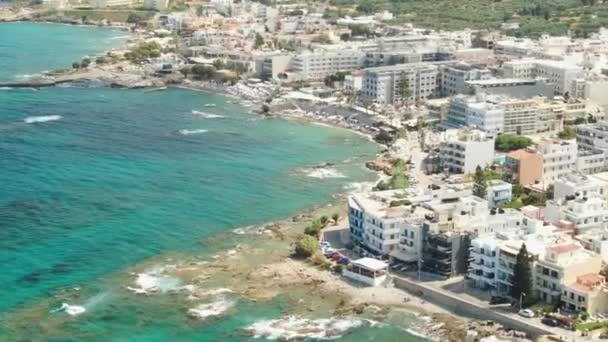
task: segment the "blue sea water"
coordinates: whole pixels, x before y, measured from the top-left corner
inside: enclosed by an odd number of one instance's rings
[[[77,26],[71,25],[20,23],[6,23],[0,25],[0,81],[12,80],[50,70],[71,68],[72,62],[80,61],[84,56],[101,53],[114,47],[120,47],[129,37],[128,32],[113,29]]]
[[[152,92],[106,88],[66,87],[39,89],[0,89],[0,265],[0,323],[43,302],[59,298],[62,290],[83,287],[88,295],[87,306],[97,308],[55,326],[44,320],[50,308],[42,304],[43,316],[0,325],[0,340],[81,341],[238,341],[251,339],[238,331],[262,318],[270,319],[282,316],[285,305],[280,297],[270,303],[258,304],[243,300],[225,317],[203,325],[192,323],[170,297],[159,297],[152,301],[131,297],[127,302],[113,293],[112,275],[135,264],[171,251],[200,251],[206,238],[223,231],[286,217],[306,208],[329,201],[349,183],[368,180],[373,176],[358,166],[378,150],[365,139],[347,131],[275,119],[262,119],[220,95],[176,89]],[[60,68],[85,55],[120,44],[124,32],[102,29],[40,24],[0,24],[0,78],[35,73],[43,69]],[[396,327],[381,328],[361,328],[344,337],[345,341],[395,340],[408,336],[408,342],[417,340]],[[307,168],[326,162],[336,163],[337,178],[311,178]]]

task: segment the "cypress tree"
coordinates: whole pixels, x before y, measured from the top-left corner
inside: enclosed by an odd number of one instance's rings
[[[477,167],[473,178],[474,180],[473,195],[485,199],[487,195],[487,181],[486,181],[484,173],[481,167],[478,165]]]
[[[524,293],[523,302],[525,304],[533,303],[533,281],[531,265],[531,257],[527,251],[526,245],[523,243],[516,258],[516,263],[514,266],[514,270],[511,293],[511,296],[515,299],[519,300],[521,294]]]

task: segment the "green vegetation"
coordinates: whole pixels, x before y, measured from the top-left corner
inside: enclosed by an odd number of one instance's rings
[[[397,159],[393,161],[392,176],[388,182],[381,181],[376,185],[375,189],[379,191],[389,190],[404,189],[409,186],[409,179],[406,174],[407,170],[407,165],[405,161],[401,159]]]
[[[334,221],[334,225],[337,225],[339,221],[340,218],[340,214],[338,213],[334,213],[332,216],[332,220]]]
[[[500,151],[507,152],[520,149],[525,148],[532,145],[532,140],[526,136],[522,136],[513,134],[499,134],[495,141],[495,148]]]
[[[317,238],[309,235],[304,235],[297,240],[295,248],[295,256],[302,258],[308,258],[315,254],[318,249],[319,244],[318,243]]]
[[[98,64],[104,64],[108,62],[108,61],[105,56],[100,56],[96,58],[95,63]]]
[[[197,64],[192,67],[190,71],[195,78],[200,79],[204,79],[204,80],[213,78],[215,75],[216,71],[214,67],[209,65],[199,64]]]
[[[608,329],[608,321],[596,321],[592,322],[580,322],[576,324],[576,330],[583,331],[590,331],[599,329],[604,328]]]
[[[576,138],[576,129],[572,126],[565,126],[563,130],[557,134],[560,139],[572,139]]]
[[[149,20],[154,16],[155,12],[151,11],[146,11],[120,10],[68,10],[60,12],[65,17],[88,21],[101,21],[106,20],[110,22],[120,22],[127,23],[129,18],[133,19],[132,14],[139,18],[139,23]],[[52,12],[47,14],[53,14]]]
[[[313,237],[318,238],[319,235],[321,230],[326,227],[329,223],[329,219],[328,217],[324,215],[317,219],[312,221],[311,224],[306,227],[304,231],[305,234]]]
[[[525,243],[521,247],[519,252],[516,258],[516,262],[514,267],[513,284],[511,291],[511,297],[518,299],[522,298],[523,302],[523,306],[528,306],[534,303],[533,282],[531,264],[532,259],[527,250]]]
[[[398,91],[401,98],[402,103],[408,103],[411,96],[412,96],[412,92],[411,92],[408,80],[408,75],[403,70],[400,75],[399,79],[397,83]]]
[[[325,44],[331,44],[332,42],[328,34],[326,33],[322,33],[318,35],[314,37],[313,37],[311,41],[314,43]]]
[[[345,76],[349,73],[345,72],[338,72],[335,74],[329,75],[325,77],[324,82],[326,86],[333,86],[335,82],[343,82],[345,78]]]
[[[348,26],[351,31],[351,36],[353,37],[360,36],[364,36],[366,37],[372,35],[372,33],[370,29],[367,25],[359,24],[352,24]]]
[[[514,184],[512,190],[512,200],[499,206],[502,208],[508,208],[519,209],[524,206],[531,205],[542,207],[546,205],[547,198],[553,196],[551,187],[547,188],[547,192],[545,193],[534,192],[524,188],[518,184]]]
[[[487,186],[488,186],[486,177],[485,176],[483,169],[478,165],[475,172],[474,176],[474,180],[473,195],[485,199],[487,195]]]
[[[80,67],[82,68],[86,68],[91,64],[91,60],[88,58],[83,58],[80,63]]]
[[[264,45],[264,38],[260,33],[256,33],[254,45],[254,48],[257,49]]]
[[[538,37],[543,34],[556,35],[565,35],[570,29],[576,37],[588,37],[592,32],[596,32],[601,26],[608,26],[608,8],[601,1],[593,0],[482,0],[405,0],[401,1],[393,0],[330,0],[330,4],[337,6],[326,11],[323,17],[330,18],[343,17],[353,11],[363,14],[372,14],[385,9],[395,14],[395,23],[404,23],[409,22],[421,27],[432,29],[453,30],[459,30],[467,28],[485,30],[501,30],[501,24],[515,22],[519,24],[519,28],[505,31],[506,33],[517,36]]]
[[[142,62],[148,59],[153,58],[159,57],[161,55],[162,49],[159,43],[155,42],[150,42],[148,43],[142,43],[125,54],[125,58],[133,62]]]

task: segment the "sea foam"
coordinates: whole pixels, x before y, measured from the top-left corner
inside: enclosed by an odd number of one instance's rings
[[[52,311],[52,312],[56,312],[65,311],[68,315],[72,316],[76,316],[86,312],[86,311],[85,307],[76,305],[70,305],[66,303],[62,303],[61,307]]]
[[[309,171],[307,174],[308,177],[316,178],[320,179],[333,178],[346,178],[346,176],[340,172],[333,168],[316,168],[316,169]]]
[[[326,340],[339,338],[348,330],[362,326],[365,321],[359,319],[349,318],[310,319],[300,318],[291,316],[283,318],[272,320],[259,321],[244,330],[250,333],[256,338],[264,338],[274,340],[278,339],[283,340],[296,340],[309,339]]]
[[[193,110],[191,113],[194,115],[207,119],[213,119],[220,118],[224,118],[224,116],[217,114],[208,113],[201,111]]]
[[[208,130],[204,129],[195,129],[191,130],[187,129],[183,129],[179,131],[180,134],[185,135],[200,134],[208,132]]]
[[[28,117],[24,119],[24,122],[29,124],[34,123],[39,123],[59,120],[63,117],[59,115],[49,115],[47,116],[38,116]]]
[[[156,270],[146,273],[139,273],[136,278],[135,283],[138,287],[133,287],[129,286],[126,288],[131,291],[138,294],[147,294],[157,292],[166,292],[173,291],[180,288],[181,283],[180,279],[173,277],[161,274],[162,270]]]
[[[223,298],[218,298],[215,302],[201,304],[194,308],[188,309],[188,315],[194,318],[201,319],[203,320],[207,318],[222,315],[236,304],[235,300],[231,300]]]

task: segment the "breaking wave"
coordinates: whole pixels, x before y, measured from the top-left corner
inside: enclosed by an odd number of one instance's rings
[[[217,114],[208,113],[201,111],[193,110],[191,113],[194,115],[207,119],[224,118],[224,116]]]
[[[34,123],[39,123],[59,120],[63,117],[59,115],[49,115],[47,116],[38,116],[28,117],[24,119],[24,122],[29,124]]]
[[[235,305],[236,301],[223,298],[219,298],[215,301],[210,303],[205,303],[201,304],[194,308],[188,309],[188,315],[194,318],[203,320],[210,317],[219,316],[223,314]]]
[[[191,130],[187,129],[183,129],[179,131],[180,134],[185,135],[200,134],[208,132],[208,130],[204,129],[195,129]]]
[[[353,318],[306,319],[291,316],[283,318],[272,320],[259,321],[244,330],[253,335],[254,338],[264,338],[274,340],[293,340],[310,339],[327,340],[340,338],[346,332],[351,329],[364,325],[367,321]]]
[[[320,179],[333,178],[346,178],[346,176],[337,170],[333,168],[316,168],[316,169],[309,171],[307,174],[308,177],[316,178]]]

